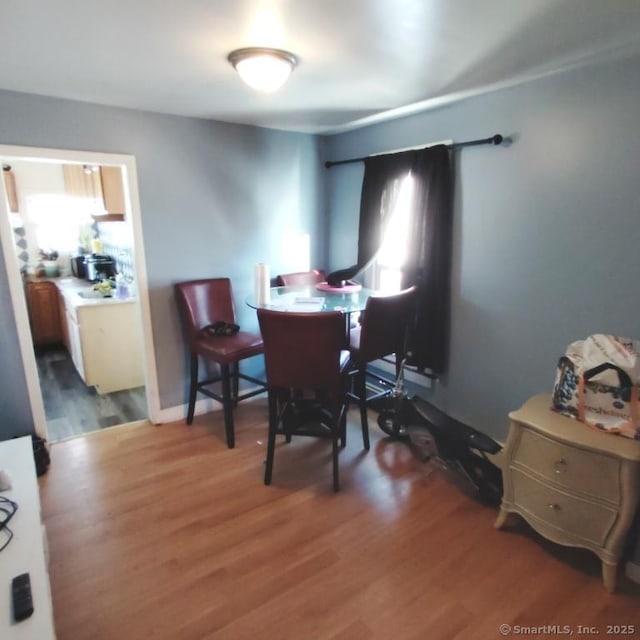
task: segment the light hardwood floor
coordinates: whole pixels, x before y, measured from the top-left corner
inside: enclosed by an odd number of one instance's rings
[[[372,449],[364,453],[355,409],[350,415],[347,448],[340,454],[341,492],[332,493],[330,442],[302,438],[277,444],[272,486],[263,486],[266,433],[266,400],[241,404],[236,414],[236,449],[225,447],[221,414],[198,417],[192,427],[179,424],[115,428],[53,445],[51,469],[39,481],[50,550],[50,575],[58,640],[222,639],[227,640],[389,640],[490,639],[513,636],[559,637],[553,630],[501,635],[499,625],[524,626],[571,625],[576,637],[579,625],[596,627],[601,637],[640,637],[640,587],[621,577],[618,594],[608,595],[601,585],[599,559],[585,551],[558,547],[541,539],[523,523],[506,532],[492,528],[498,509],[474,501],[451,476],[436,465],[419,462],[405,445],[388,441],[372,422]],[[635,634],[608,633],[608,625],[635,625]]]

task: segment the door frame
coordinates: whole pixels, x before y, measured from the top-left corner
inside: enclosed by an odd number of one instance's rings
[[[159,423],[160,409],[156,362],[153,341],[149,296],[135,156],[100,152],[5,145],[0,145],[0,157],[4,161],[25,161],[116,166],[122,169],[126,210],[125,221],[133,235],[136,285],[143,339],[144,373],[149,420],[153,423]],[[42,437],[48,437],[44,406],[33,345],[23,281],[20,272],[20,265],[15,249],[13,228],[10,223],[4,180],[0,180],[0,236],[22,359],[35,430]]]

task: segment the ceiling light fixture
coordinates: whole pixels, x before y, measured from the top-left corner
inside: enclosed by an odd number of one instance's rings
[[[261,47],[248,47],[232,51],[228,56],[229,61],[246,84],[258,91],[269,93],[277,91],[286,81],[298,62],[297,56],[284,50]]]

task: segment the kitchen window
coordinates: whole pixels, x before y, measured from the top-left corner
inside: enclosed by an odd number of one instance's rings
[[[37,247],[45,249],[55,249],[62,254],[73,254],[77,252],[81,231],[91,225],[91,211],[95,210],[96,204],[92,199],[70,198],[65,195],[54,194],[30,195],[26,200],[27,218],[34,231]]]

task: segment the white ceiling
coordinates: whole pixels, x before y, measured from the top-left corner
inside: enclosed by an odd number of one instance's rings
[[[0,66],[0,88],[82,101],[312,133],[340,132],[365,124],[606,57],[623,55],[640,50],[640,0],[175,0],[1,0],[0,33],[4,56]],[[225,58],[230,50],[245,46],[271,46],[293,51],[301,62],[283,89],[272,95],[257,94],[244,85]]]

